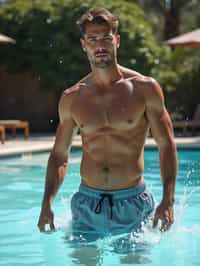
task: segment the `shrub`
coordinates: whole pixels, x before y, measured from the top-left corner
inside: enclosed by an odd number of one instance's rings
[[[5,66],[7,71],[15,73],[28,71],[37,76],[41,83],[42,88],[59,90],[76,82],[89,71],[89,65],[86,58],[81,50],[79,39],[80,37],[75,24],[78,17],[89,8],[99,6],[103,6],[111,10],[119,17],[120,21],[121,46],[119,50],[119,63],[136,70],[146,75],[150,75],[153,68],[158,61],[159,49],[155,42],[150,28],[144,18],[143,10],[135,4],[121,0],[98,0],[94,1],[88,0],[83,1],[79,0],[41,0],[29,1],[18,0],[3,6],[0,11],[0,25],[1,31],[16,39],[16,45],[11,45],[1,46],[0,52],[1,64]]]

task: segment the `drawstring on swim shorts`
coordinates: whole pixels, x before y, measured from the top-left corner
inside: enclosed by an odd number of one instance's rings
[[[110,194],[100,194],[101,197],[97,204],[95,209],[95,213],[99,214],[100,212],[101,214],[101,209],[102,205],[101,205],[105,198],[108,198],[108,200],[110,207],[110,219],[112,219],[112,208],[114,204],[113,203],[113,196]]]

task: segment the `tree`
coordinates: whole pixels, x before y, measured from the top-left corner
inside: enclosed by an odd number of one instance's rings
[[[143,8],[146,8],[150,10],[154,15],[155,16],[159,16],[160,19],[164,18],[163,19],[163,33],[162,35],[164,40],[166,40],[176,36],[180,34],[181,22],[181,18],[184,14],[186,12],[193,11],[197,4],[197,0],[145,0],[138,0],[138,1]],[[194,17],[193,13],[192,12],[192,17]],[[160,23],[158,25],[160,28]]]
[[[196,23],[199,28],[200,26],[200,3],[198,3],[197,7],[196,11],[197,9]]]
[[[87,0],[83,1],[79,0],[41,0],[29,1],[17,0],[3,6],[0,10],[0,24],[1,30],[10,36],[15,38],[17,42],[15,46],[2,46],[0,50],[1,63],[8,71],[17,72],[30,72],[35,75],[40,79],[42,88],[62,90],[65,87],[73,84],[89,71],[89,66],[86,58],[82,52],[79,42],[80,35],[76,28],[75,23],[78,17],[89,8],[97,6],[105,6],[119,16],[120,22],[120,31],[122,38],[122,43],[119,52],[120,63],[125,65],[147,75],[151,74],[151,71],[158,59],[160,48],[157,46],[150,28],[144,18],[144,13],[140,7],[136,4],[119,0],[114,1],[110,0]]]

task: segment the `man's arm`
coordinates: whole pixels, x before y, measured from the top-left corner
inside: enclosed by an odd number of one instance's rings
[[[163,184],[163,195],[162,200],[156,210],[153,223],[154,228],[157,224],[160,219],[162,222],[160,230],[163,231],[167,230],[174,221],[173,206],[174,199],[176,178],[177,172],[177,156],[176,147],[174,139],[173,128],[171,120],[167,111],[164,104],[164,99],[162,91],[158,83],[152,79],[149,82],[144,94],[145,95],[146,109],[146,115],[150,124],[152,134],[156,141],[158,145],[160,160],[160,168]]]
[[[55,218],[51,209],[51,205],[55,197],[58,190],[64,179],[66,172],[67,163],[68,159],[68,152],[69,154],[72,138],[76,130],[76,126],[73,119],[71,115],[71,103],[72,99],[71,95],[62,95],[59,105],[59,115],[60,121],[59,125],[57,129],[55,142],[48,161],[46,177],[44,196],[42,202],[41,211],[39,219],[38,224],[40,231],[45,231],[45,225],[49,223],[51,231],[55,229],[53,218]]]

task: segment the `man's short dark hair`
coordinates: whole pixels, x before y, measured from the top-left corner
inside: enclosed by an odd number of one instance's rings
[[[96,9],[92,9],[83,14],[76,22],[82,35],[84,35],[85,34],[87,25],[93,23],[91,24],[105,25],[105,24],[109,25],[112,30],[113,33],[116,34],[118,30],[118,25],[119,23],[117,17],[110,12],[110,11],[105,8],[94,8]]]

